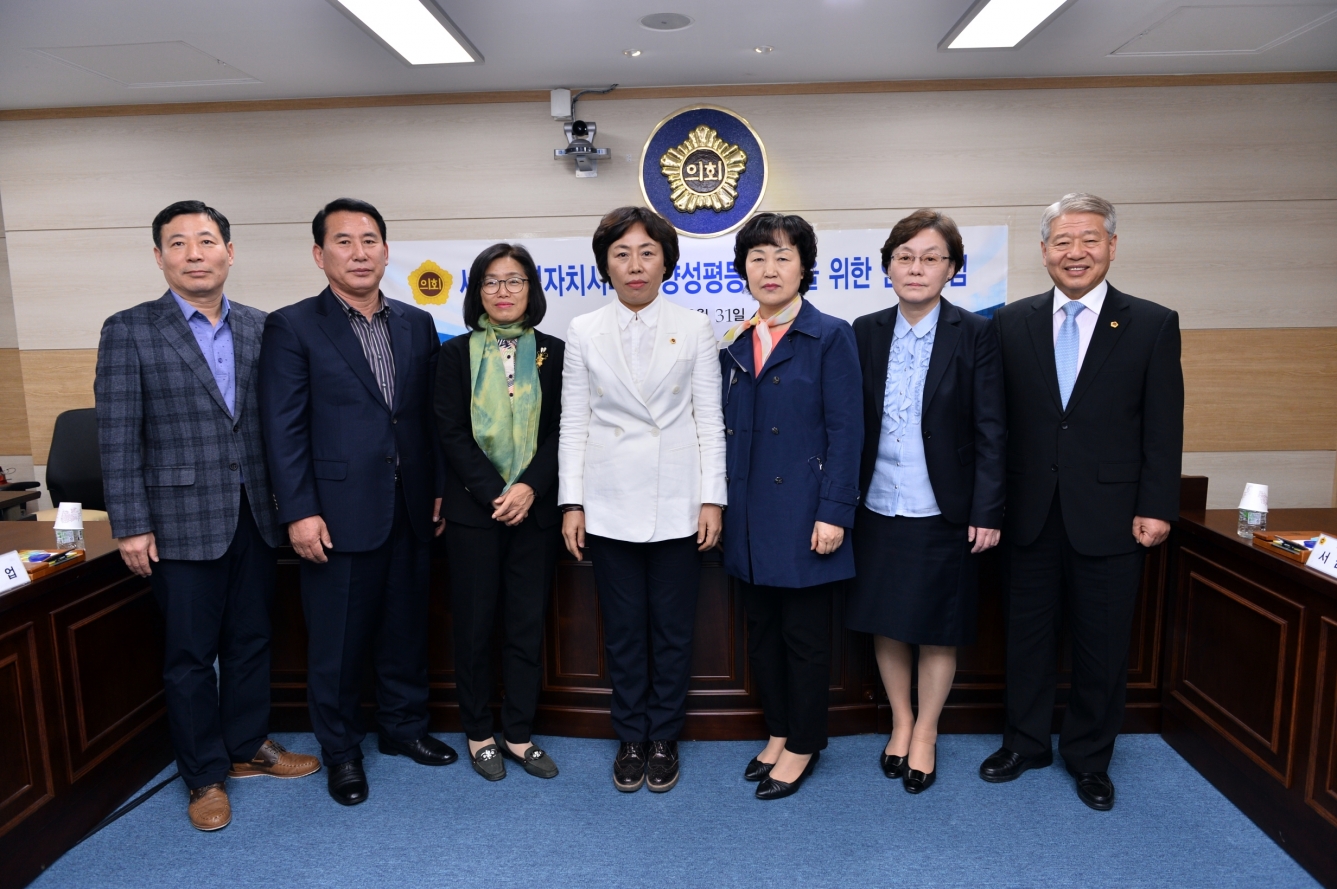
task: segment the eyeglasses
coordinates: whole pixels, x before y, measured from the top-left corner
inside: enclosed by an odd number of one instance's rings
[[[917,257],[909,253],[899,253],[891,255],[892,262],[903,269],[911,269],[917,260],[926,271],[934,271],[942,264],[951,262],[949,258],[936,254],[926,254]]]
[[[508,278],[503,281],[498,279],[489,278],[484,280],[482,287],[482,291],[490,295],[498,293],[504,283],[507,292],[514,294],[520,293],[524,288],[527,282],[527,278],[517,276]]]

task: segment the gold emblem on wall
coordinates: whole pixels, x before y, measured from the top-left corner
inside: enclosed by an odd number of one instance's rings
[[[448,300],[454,276],[429,259],[416,268],[408,277],[408,283],[416,303],[424,305],[445,305]]]
[[[746,168],[747,156],[743,150],[720,139],[717,132],[709,127],[703,125],[695,128],[684,142],[666,152],[660,159],[661,172],[670,182],[672,204],[681,212],[691,213],[702,207],[708,207],[718,212],[731,209],[737,197],[736,187],[740,176]]]

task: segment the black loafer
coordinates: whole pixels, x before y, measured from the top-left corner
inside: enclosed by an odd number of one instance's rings
[[[491,743],[470,754],[471,763],[475,771],[489,781],[498,781],[506,778],[506,769],[497,744]]]
[[[1098,811],[1108,811],[1113,808],[1115,796],[1115,788],[1107,773],[1103,772],[1079,772],[1069,768],[1069,772],[1075,780],[1078,798],[1091,809]]]
[[[769,774],[774,765],[773,763],[765,763],[754,757],[748,763],[744,773],[745,780],[749,782],[757,782],[766,778]]]
[[[1053,752],[1049,751],[1032,756],[1027,756],[1011,751],[1004,747],[988,757],[981,765],[979,771],[980,776],[984,781],[992,783],[1004,783],[1014,780],[1029,769],[1049,767],[1053,761]]]
[[[804,782],[812,773],[820,757],[820,751],[816,751],[812,756],[800,776],[794,782],[783,782],[769,776],[760,783],[755,794],[756,798],[760,800],[771,800],[783,798],[792,795],[797,792]]]
[[[327,774],[327,785],[330,796],[341,805],[352,806],[366,801],[369,791],[367,780],[360,760],[353,760],[330,767]]]
[[[649,759],[646,768],[646,782],[650,791],[662,793],[673,789],[680,776],[677,742],[673,740],[659,740],[651,742]]]
[[[895,779],[902,778],[906,770],[906,757],[902,756],[890,755],[883,752],[880,757],[880,766],[885,776],[890,779]]]
[[[427,734],[411,742],[399,742],[383,732],[378,735],[378,748],[381,753],[387,755],[402,755],[407,756],[419,764],[433,766],[444,766],[455,762],[458,756],[455,750],[445,743]]]
[[[644,784],[646,764],[646,745],[642,742],[622,742],[614,761],[613,772],[615,787],[622,792],[635,792]]]
[[[509,745],[503,744],[501,750],[504,757],[521,764],[525,771],[533,776],[545,779],[550,779],[557,776],[558,768],[546,752],[531,743],[522,756],[518,756],[510,749]]]

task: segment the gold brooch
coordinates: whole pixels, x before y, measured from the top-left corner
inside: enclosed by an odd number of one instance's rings
[[[541,347],[536,357],[536,367],[542,367],[546,358],[548,349],[545,347]]]
[[[1111,321],[1110,324],[1111,328],[1118,328],[1119,325],[1117,321]]]
[[[670,200],[680,212],[692,213],[702,207],[709,207],[718,212],[732,209],[737,197],[736,187],[740,176],[746,168],[747,155],[740,147],[724,142],[713,128],[702,125],[695,128],[684,142],[666,152],[660,160],[662,174],[668,179],[671,190]]]

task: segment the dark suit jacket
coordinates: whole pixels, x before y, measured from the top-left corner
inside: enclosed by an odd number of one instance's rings
[[[354,553],[375,549],[386,540],[394,522],[396,470],[400,475],[411,527],[420,540],[431,540],[433,498],[439,496],[443,472],[432,424],[432,390],[440,342],[430,315],[415,307],[387,298],[395,377],[393,408],[387,406],[347,315],[328,287],[321,294],[271,313],[266,321],[260,363],[260,408],[278,518],[286,524],[315,514],[324,518],[335,550]]]
[[[178,304],[169,291],[160,298],[114,314],[103,323],[94,384],[105,498],[115,538],[153,532],[160,558],[207,561],[223,556],[236,533],[243,476],[256,525],[266,542],[277,547],[282,535],[272,505],[265,463],[256,389],[256,372],[265,313],[231,301],[228,322],[233,338],[235,384],[234,415],[229,414],[223,397]]]
[[[1013,544],[1027,545],[1039,537],[1057,488],[1069,540],[1079,553],[1093,556],[1129,553],[1139,546],[1131,532],[1135,515],[1173,522],[1177,518],[1183,437],[1184,384],[1180,362],[1180,334],[1177,313],[1154,303],[1129,296],[1110,286],[1066,410],[1061,406],[1053,344],[1053,290],[1004,306],[993,317],[1002,345],[1008,418],[1006,534]]]
[[[776,344],[759,378],[754,374],[753,329],[721,351],[728,498],[723,538],[725,572],[753,584],[800,589],[854,576],[853,549],[849,538],[833,553],[818,556],[809,546],[815,520],[851,529],[858,501],[857,476],[863,431],[857,391],[859,386],[857,356],[849,324],[822,312],[805,299],[787,334]]]
[[[943,298],[924,390],[921,425],[927,467],[934,496],[944,517],[950,522],[994,529],[1003,527],[1006,429],[1001,356],[996,333],[987,319],[956,307]],[[897,318],[896,306],[856,319],[854,329],[862,370],[865,431],[859,489],[865,498],[874,473],[882,430],[888,361]]]
[[[437,368],[435,407],[438,433],[447,468],[442,513],[448,521],[483,528],[497,526],[492,501],[500,495],[506,483],[473,437],[470,409],[472,390],[468,333],[446,341],[442,346]],[[557,473],[564,342],[557,338],[535,330],[536,347],[544,358],[538,372],[541,396],[537,452],[518,480],[534,489],[536,499],[530,511],[542,528],[554,527],[560,519],[557,501]]]

